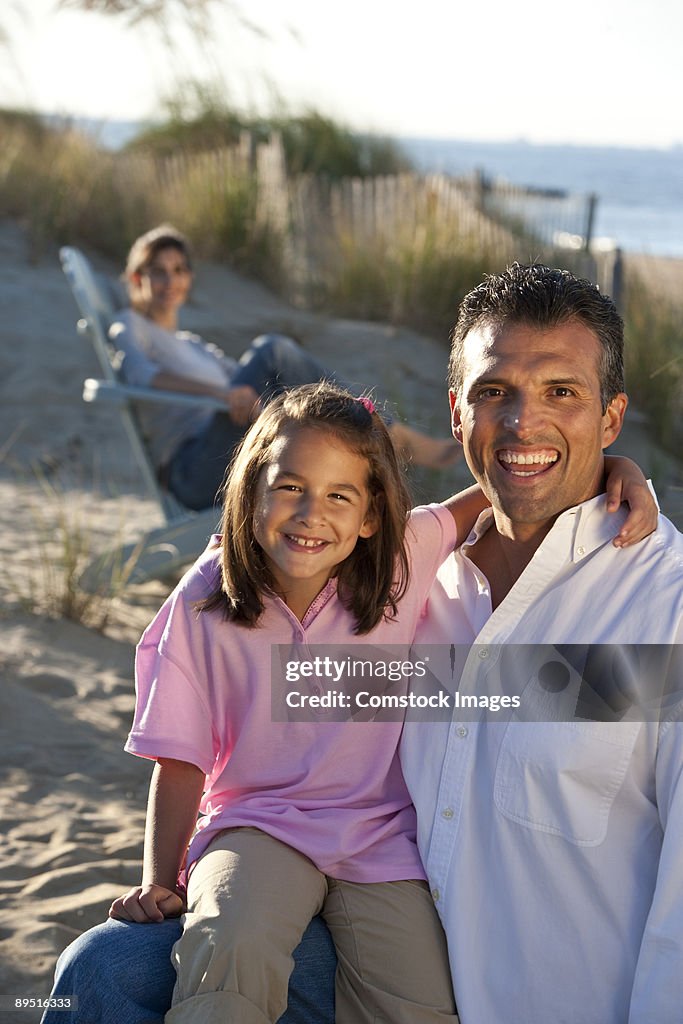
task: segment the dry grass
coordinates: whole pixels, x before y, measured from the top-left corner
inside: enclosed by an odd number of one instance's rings
[[[626,368],[629,393],[637,406],[648,416],[653,433],[660,445],[679,457],[683,440],[683,309],[675,298],[669,301],[649,288],[638,275],[632,274],[627,279],[625,292],[626,352]]]
[[[46,617],[74,621],[99,631],[105,630],[134,569],[142,550],[142,545],[127,558],[113,559],[101,567],[94,584],[85,589],[80,582],[83,571],[97,559],[101,543],[100,531],[95,524],[96,516],[89,514],[88,505],[103,500],[101,496],[90,494],[88,503],[71,484],[63,484],[57,479],[49,479],[39,466],[34,466],[22,481],[22,494],[26,503],[24,514],[24,545],[31,556],[20,569],[5,565],[1,574],[0,587],[5,595],[11,595],[11,603],[28,612]],[[123,519],[114,530],[113,551],[122,546],[125,523]]]

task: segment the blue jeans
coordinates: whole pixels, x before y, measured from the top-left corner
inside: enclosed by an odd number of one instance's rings
[[[246,427],[234,424],[227,413],[217,412],[200,434],[183,442],[173,455],[166,469],[168,488],[185,507],[195,510],[209,508],[213,505],[235,448],[245,433]],[[231,382],[233,386],[249,385],[260,395],[272,395],[282,389],[325,379],[334,381],[334,376],[290,338],[274,334],[259,336],[240,359],[238,368]]]
[[[78,996],[78,1009],[74,1011],[47,1010],[41,1024],[159,1024],[170,1007],[176,975],[170,960],[171,949],[182,931],[179,919],[170,919],[157,924],[140,924],[110,920],[84,933],[63,952],[57,964],[52,996]],[[295,966],[290,980],[288,1010],[280,1019],[280,1024],[334,1024],[334,979],[336,967],[336,953],[326,926],[319,916],[310,923],[294,954]]]

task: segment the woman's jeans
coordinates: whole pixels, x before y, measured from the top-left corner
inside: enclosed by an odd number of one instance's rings
[[[170,919],[159,923],[141,924],[111,920],[84,933],[64,951],[58,961],[52,997],[77,997],[77,1010],[47,1010],[41,1024],[160,1024],[170,1007],[176,974],[171,963],[171,949],[181,933],[180,919]],[[290,980],[288,1010],[280,1019],[280,1024],[334,1024],[334,982],[336,966],[336,954],[327,928],[319,916],[310,923],[294,954],[295,966]]]
[[[187,509],[200,510],[213,506],[235,448],[248,428],[233,423],[227,412],[216,412],[201,433],[183,442],[173,455],[166,469],[167,486],[171,492]],[[230,383],[233,387],[249,385],[261,396],[270,396],[286,388],[324,380],[335,380],[334,376],[290,338],[280,335],[272,334],[258,337],[240,359],[238,368]]]

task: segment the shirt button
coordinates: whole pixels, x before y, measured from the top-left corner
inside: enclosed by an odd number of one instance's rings
[[[453,809],[448,807],[443,809],[441,813],[443,818],[449,820],[453,818],[454,814]]]
[[[586,551],[585,547],[580,545],[577,549],[577,554],[581,557],[585,555]]]
[[[489,657],[489,649],[485,647],[479,648],[478,654],[479,658],[483,660]]]
[[[461,726],[457,728],[457,735],[461,738],[465,738],[468,734],[468,730],[465,726]]]
[[[438,888],[433,888],[431,891],[431,895],[434,902],[438,902],[438,901],[440,897],[440,892]]]

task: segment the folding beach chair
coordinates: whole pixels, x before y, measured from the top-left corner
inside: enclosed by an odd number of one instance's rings
[[[113,359],[115,352],[108,340],[108,330],[115,313],[115,293],[110,281],[95,275],[87,258],[76,248],[64,247],[60,250],[61,264],[81,314],[77,327],[79,334],[88,337],[93,345],[105,379],[88,379],[84,380],[83,397],[86,402],[112,402],[118,407],[134,455],[151,496],[159,505],[165,520],[164,525],[143,535],[137,542],[104,553],[86,568],[80,580],[81,586],[90,593],[107,586],[116,573],[126,572],[129,582],[139,583],[151,578],[159,578],[184,566],[203,550],[218,521],[218,511],[211,509],[197,513],[184,508],[159,482],[136,413],[136,402],[151,402],[178,405],[183,404],[213,408],[224,408],[217,400],[165,391],[132,387],[119,382]],[[134,564],[129,576],[125,567]]]

